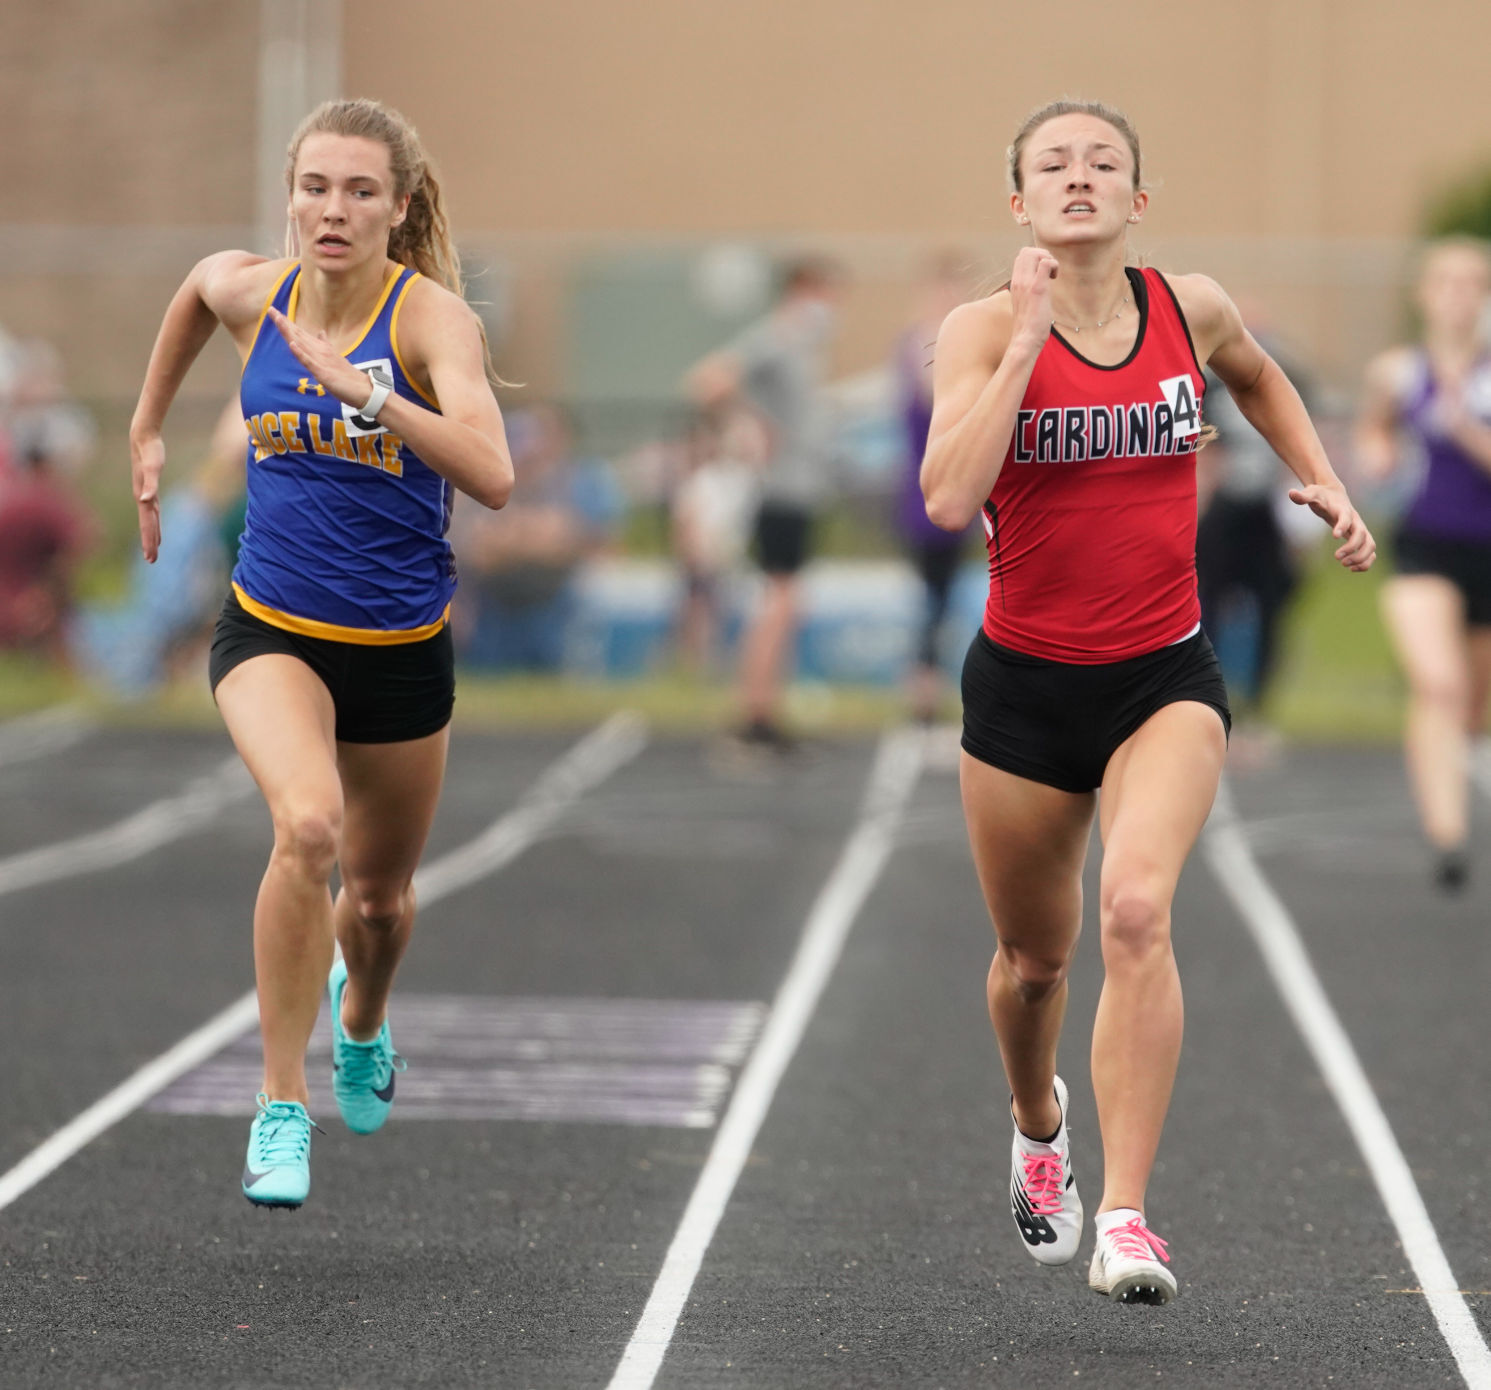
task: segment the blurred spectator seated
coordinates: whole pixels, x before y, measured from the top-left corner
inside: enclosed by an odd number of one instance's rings
[[[147,564],[135,545],[125,596],[118,604],[92,606],[81,615],[75,633],[76,661],[87,674],[119,693],[132,696],[147,693],[164,682],[194,670],[205,672],[206,647],[225,592],[242,526],[247,440],[240,408],[235,400],[221,413],[206,456],[185,482],[165,491],[161,503],[161,546],[156,564]]]
[[[49,343],[29,342],[13,348],[5,424],[5,468],[0,471],[0,648],[35,652],[63,665],[68,661],[67,633],[72,617],[75,579],[79,564],[97,542],[100,525],[71,485],[93,451],[96,431],[89,413],[65,398],[60,359]]]
[[[613,548],[623,509],[621,495],[605,461],[575,457],[571,422],[558,406],[544,403],[513,414],[507,425],[516,478],[512,501],[495,513],[458,494],[451,534],[460,577],[455,614],[458,659],[470,667],[498,671],[557,671],[564,663],[567,629],[575,607],[575,581],[586,561]]]

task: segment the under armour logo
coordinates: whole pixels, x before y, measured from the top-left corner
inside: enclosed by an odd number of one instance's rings
[[[296,389],[299,394],[306,394],[313,393],[318,396],[324,396],[326,392],[323,386],[308,377],[301,377]]]

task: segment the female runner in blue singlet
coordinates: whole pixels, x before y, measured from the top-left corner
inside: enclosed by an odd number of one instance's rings
[[[1404,747],[1423,831],[1434,853],[1433,880],[1443,892],[1460,891],[1467,877],[1469,737],[1480,731],[1491,686],[1491,354],[1482,331],[1491,293],[1491,258],[1483,244],[1460,238],[1435,244],[1425,256],[1416,295],[1424,329],[1423,344],[1389,349],[1370,363],[1357,435],[1358,454],[1368,472],[1384,477],[1411,452],[1420,454],[1424,470],[1395,537],[1395,574],[1383,588],[1382,615],[1410,685]]]
[[[272,815],[275,842],[254,909],[254,947],[265,1072],[241,1187],[257,1206],[299,1207],[310,1189],[305,1051],[328,979],[333,1029],[333,1094],[350,1129],[369,1134],[387,1118],[398,1059],[385,1016],[392,981],[414,925],[413,877],[434,814],[446,760],[454,681],[448,611],[456,576],[446,533],[454,487],[493,509],[506,504],[514,475],[480,323],[460,297],[460,273],[436,181],[413,128],[397,113],[369,100],[327,102],[304,120],[288,150],[290,258],[270,259],[237,250],[214,254],[195,266],[165,312],[131,428],[133,486],[145,559],[154,561],[161,541],[159,495],[165,415],[188,369],[219,323],[230,333],[244,363],[240,395],[248,441],[248,513],[232,584],[214,638],[209,672],[219,710]],[[334,902],[328,887],[334,865],[342,880]]]

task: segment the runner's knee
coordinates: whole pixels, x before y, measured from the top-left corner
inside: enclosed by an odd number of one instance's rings
[[[996,959],[1019,998],[1025,1003],[1039,1003],[1058,989],[1065,980],[1069,970],[1070,958],[1019,948],[1001,940]]]
[[[396,884],[349,879],[345,885],[353,909],[362,925],[373,932],[387,933],[396,930],[405,916],[410,891],[408,883]]]
[[[1158,950],[1169,949],[1170,905],[1168,896],[1155,885],[1137,877],[1116,884],[1105,890],[1101,905],[1101,938],[1105,962],[1111,965],[1141,959]]]
[[[338,854],[341,830],[341,812],[338,806],[311,804],[278,810],[274,817],[275,843],[274,852],[277,857],[291,861],[299,871],[311,879],[324,881],[329,878]]]

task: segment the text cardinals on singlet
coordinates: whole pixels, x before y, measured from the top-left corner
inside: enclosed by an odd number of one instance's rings
[[[1086,405],[1018,410],[1013,442],[1015,462],[1066,463],[1192,453],[1196,449],[1200,431],[1200,408],[1188,374],[1159,384],[1167,399],[1116,405]]]
[[[982,511],[991,567],[984,631],[992,641],[1013,651],[1053,661],[1083,664],[1114,662],[1154,651],[1189,634],[1200,620],[1195,575],[1196,487],[1194,457],[1202,432],[1205,382],[1178,302],[1165,279],[1153,268],[1127,272],[1138,318],[1134,347],[1122,362],[1110,365],[1089,361],[1055,330],[1043,346],[1020,402],[1004,464]]]

